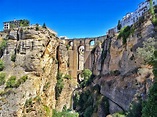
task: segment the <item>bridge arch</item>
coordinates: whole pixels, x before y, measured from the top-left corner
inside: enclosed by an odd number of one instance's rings
[[[94,46],[95,44],[95,40],[91,40],[89,43],[90,46]]]
[[[84,45],[80,45],[79,47],[78,45],[78,70],[83,70],[84,68],[84,49],[85,49]]]

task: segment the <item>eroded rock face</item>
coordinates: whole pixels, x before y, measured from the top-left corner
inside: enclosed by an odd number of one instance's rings
[[[136,49],[139,47],[142,47],[142,43],[148,39],[149,38],[154,36],[155,32],[154,33],[154,28],[150,20],[147,20],[144,24],[137,28],[133,34],[127,39],[127,42],[124,46],[122,43],[122,39],[117,39],[116,36],[107,39],[100,45],[95,48],[92,53],[94,57],[93,74],[97,76],[101,79],[93,81],[101,87],[101,93],[109,99],[109,105],[110,113],[114,113],[119,111],[128,110],[129,108],[130,103],[135,100],[138,96],[144,99],[146,98],[149,88],[152,84],[153,80],[152,68],[147,66],[142,65],[142,60],[139,60],[136,53]],[[141,36],[139,37],[137,36],[140,32]]]
[[[63,106],[70,107],[71,94],[76,86],[76,80],[70,79],[64,79],[64,88],[58,100],[56,100],[55,95],[55,88],[57,81],[56,77],[59,71],[65,75],[68,74],[68,69],[67,64],[68,56],[66,47],[63,41],[57,38],[55,33],[49,29],[44,29],[40,27],[39,31],[35,31],[35,27],[26,27],[20,32],[19,30],[19,39],[7,39],[7,46],[1,59],[4,61],[5,67],[2,72],[6,74],[6,82],[12,76],[16,76],[16,81],[22,77],[22,76],[27,75],[28,79],[17,87],[10,88],[6,88],[6,83],[0,87],[0,110],[1,116],[10,117],[16,117],[14,116],[20,117],[24,116],[28,117],[32,116],[33,117],[52,117],[52,110],[55,109],[58,111],[62,110]],[[17,29],[10,32],[13,35],[17,34]],[[8,34],[2,33],[1,36],[5,37]],[[13,55],[17,58],[13,60]],[[64,97],[67,96],[67,98]]]

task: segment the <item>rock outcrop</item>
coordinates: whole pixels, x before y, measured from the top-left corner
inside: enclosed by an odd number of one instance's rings
[[[36,31],[35,27],[29,26],[31,27],[27,27],[20,29],[14,29],[7,33],[3,32],[0,37],[3,38],[7,41],[7,45],[5,49],[1,58],[4,63],[4,70],[2,71],[5,75],[6,83],[0,86],[0,116],[11,117],[24,117],[22,116],[31,117],[29,116],[36,117],[52,117],[52,110],[55,109],[58,111],[62,111],[62,108],[65,106],[70,109],[71,99],[71,95],[77,83],[75,79],[68,79],[64,78],[63,80],[64,84],[64,88],[59,96],[57,101],[55,97],[56,93],[55,89],[57,81],[57,75],[59,72],[65,74],[63,75],[68,75],[68,71],[67,62],[68,58],[67,49],[64,43],[64,41],[60,40],[56,37],[56,33],[49,29],[45,29],[40,27],[38,31]],[[7,89],[7,82],[11,76],[16,76],[15,82],[17,83],[19,79],[23,76],[27,76],[28,77],[26,81],[21,83],[18,87],[13,86]]]
[[[152,67],[147,65],[144,65],[142,60],[137,57],[137,51],[136,51],[138,47],[142,47],[143,42],[147,40],[147,39],[155,36],[154,25],[150,22],[152,21],[148,19],[133,31],[135,32],[128,37],[127,39],[127,43],[126,44],[122,44],[122,39],[117,39],[117,35],[113,36],[115,37],[110,37],[104,41],[105,42],[98,46],[92,51],[93,57],[94,55],[93,68],[93,74],[97,76],[93,82],[101,87],[101,89],[100,93],[104,96],[108,98],[109,102],[109,109],[111,114],[117,112],[122,111],[126,111],[129,109],[129,105],[138,97],[141,97],[143,100],[146,99],[147,94],[150,87],[152,85],[153,79]],[[98,116],[102,117],[101,115]]]

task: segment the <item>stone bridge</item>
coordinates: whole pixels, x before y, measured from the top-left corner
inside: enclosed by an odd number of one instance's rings
[[[89,38],[79,38],[69,39],[65,39],[65,42],[69,50],[69,58],[68,62],[69,70],[70,75],[74,78],[76,78],[80,80],[82,79],[80,74],[83,69],[87,69],[87,68],[91,70],[92,70],[93,62],[92,64],[93,60],[91,59],[93,59],[91,55],[91,52],[96,45],[100,42],[103,42],[106,38],[107,40],[107,36],[99,36],[101,37]]]

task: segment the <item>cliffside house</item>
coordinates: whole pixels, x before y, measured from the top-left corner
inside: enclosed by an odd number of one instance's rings
[[[22,20],[15,20],[11,21],[3,22],[3,30],[8,30],[12,28],[19,28],[21,26],[29,26],[30,25],[29,20],[24,20],[26,19]]]

